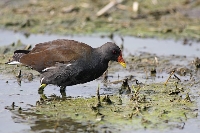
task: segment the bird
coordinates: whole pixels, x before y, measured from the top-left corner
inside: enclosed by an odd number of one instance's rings
[[[43,91],[46,86],[50,84],[56,85],[60,87],[60,91],[65,91],[66,86],[73,86],[71,85],[82,84],[94,80],[98,78],[107,70],[109,61],[114,61],[119,62],[126,69],[126,64],[122,56],[122,52],[116,44],[112,42],[108,42],[99,47],[94,48],[84,43],[73,40],[63,39],[58,39],[52,41],[40,43],[36,44],[32,50],[15,50],[11,60],[7,64],[11,65],[18,64],[22,64],[31,68],[37,71],[41,74],[40,81],[41,84],[38,90]]]

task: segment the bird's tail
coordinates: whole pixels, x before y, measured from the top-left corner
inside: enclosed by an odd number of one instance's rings
[[[14,54],[11,61],[7,62],[6,64],[14,65],[15,64],[20,64],[20,58],[25,55],[29,53],[31,51],[25,50],[16,50],[14,53]]]

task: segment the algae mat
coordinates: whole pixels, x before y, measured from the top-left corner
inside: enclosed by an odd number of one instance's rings
[[[135,91],[134,91],[128,95],[122,95],[102,96],[100,103],[95,96],[95,98],[72,98],[65,100],[60,99],[48,100],[39,104],[36,108],[36,113],[43,114],[47,117],[52,120],[57,120],[54,126],[55,130],[61,128],[67,128],[58,121],[66,118],[70,118],[78,122],[87,123],[89,128],[84,130],[89,132],[92,131],[108,131],[112,132],[119,131],[128,131],[142,129],[153,129],[162,130],[168,128],[184,128],[184,124],[186,120],[197,117],[197,109],[195,101],[191,101],[189,95],[179,92],[184,91],[188,92],[189,90],[181,88],[181,90],[175,90],[182,95],[173,94],[166,89],[170,86],[166,87],[161,84],[150,84],[152,85],[147,85],[140,88],[135,88]],[[172,89],[176,86],[171,85]],[[91,129],[91,125],[94,127]]]

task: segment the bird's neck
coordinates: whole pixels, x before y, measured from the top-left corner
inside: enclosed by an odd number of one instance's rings
[[[104,47],[102,46],[99,47],[94,49],[93,51],[96,53],[99,53],[94,55],[98,55],[98,57],[102,62],[107,63],[110,61],[108,60],[107,60],[105,52],[106,52]]]
[[[106,67],[107,70],[109,60],[106,60],[105,56],[105,52],[104,54],[105,50],[104,52],[102,48],[101,50],[101,47],[97,48],[96,48],[93,50],[94,54],[91,54],[96,56],[91,58],[95,58],[94,62],[93,63],[99,66]]]

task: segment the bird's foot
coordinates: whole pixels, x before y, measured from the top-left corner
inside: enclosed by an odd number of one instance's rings
[[[40,94],[40,101],[43,101],[47,99],[47,96],[44,94]]]
[[[43,94],[44,90],[44,88],[48,85],[46,84],[41,84],[41,85],[38,90],[38,94]]]

